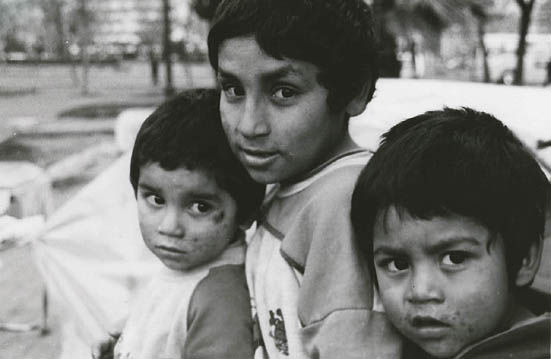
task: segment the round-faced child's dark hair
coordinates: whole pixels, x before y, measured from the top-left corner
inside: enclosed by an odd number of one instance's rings
[[[509,279],[513,280],[530,245],[543,237],[547,207],[549,200],[549,181],[532,155],[512,132],[492,115],[466,108],[456,109],[445,108],[439,111],[431,111],[404,121],[395,126],[384,135],[380,146],[359,176],[352,198],[351,218],[356,235],[356,241],[373,270],[373,233],[376,222],[379,218],[384,219],[390,206],[417,219],[426,219],[456,215],[467,217],[486,227],[495,239],[499,234],[504,242]]]
[[[199,169],[213,175],[218,185],[229,193],[237,203],[239,224],[244,224],[260,206],[263,199],[265,187],[253,181],[244,168],[231,151],[222,127],[219,112],[219,92],[212,89],[196,89],[185,91],[164,103],[149,116],[142,125],[137,135],[133,148],[130,166],[130,181],[136,194],[141,168],[145,165],[152,163],[157,163],[164,169],[169,171],[184,167],[189,170]]]
[[[276,59],[288,58],[308,62],[317,66],[320,71],[318,78],[319,83],[329,90],[328,103],[331,110],[340,111],[367,85],[368,101],[372,98],[378,76],[377,58],[371,10],[364,0],[223,0],[217,8],[208,37],[209,59],[214,69],[218,71],[218,54],[220,46],[225,40],[250,35],[254,37],[262,50]]]

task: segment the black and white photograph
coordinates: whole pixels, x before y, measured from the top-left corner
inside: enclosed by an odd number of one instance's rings
[[[551,359],[551,0],[0,0],[0,359]]]

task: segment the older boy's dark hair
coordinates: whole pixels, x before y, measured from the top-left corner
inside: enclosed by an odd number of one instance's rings
[[[513,280],[530,245],[543,237],[547,207],[549,199],[549,182],[532,155],[512,132],[493,116],[467,108],[457,109],[446,108],[440,111],[431,111],[404,121],[395,126],[384,135],[381,145],[359,176],[352,198],[351,217],[358,244],[373,270],[372,242],[374,226],[378,216],[385,216],[388,209],[393,206],[401,213],[406,213],[414,218],[427,219],[455,214],[473,219],[485,227],[493,234],[500,234],[504,241],[509,278]]]
[[[264,196],[264,186],[253,181],[239,161],[233,156],[221,125],[219,110],[219,92],[211,89],[197,89],[185,91],[164,103],[149,116],[142,125],[137,135],[133,148],[130,166],[130,181],[136,194],[141,167],[151,163],[157,163],[164,169],[169,171],[184,167],[190,170],[200,169],[206,171],[214,176],[218,185],[229,193],[237,203],[239,223],[244,223],[259,208]]]
[[[267,54],[277,59],[285,57],[304,61],[314,64],[320,69],[318,82],[329,90],[328,103],[331,110],[338,111],[344,108],[364,87],[368,86],[368,102],[372,98],[378,73],[372,14],[368,5],[362,0],[223,0],[217,8],[208,38],[209,56],[210,62],[214,69],[218,71],[218,54],[220,45],[226,40],[238,37],[252,35]]]

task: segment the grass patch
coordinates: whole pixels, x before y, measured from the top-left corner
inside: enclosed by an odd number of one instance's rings
[[[87,119],[104,118],[115,118],[123,111],[130,108],[141,107],[155,107],[160,104],[160,100],[152,100],[148,101],[144,101],[128,103],[129,102],[121,103],[95,104],[76,107],[62,112],[58,114],[58,118],[62,119],[65,118],[83,118]]]

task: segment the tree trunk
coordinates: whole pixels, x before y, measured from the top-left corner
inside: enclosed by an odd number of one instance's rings
[[[478,38],[479,48],[482,54],[483,68],[483,83],[489,83],[491,79],[488,61],[488,51],[484,41],[485,29],[485,19],[479,18],[477,20],[477,32]]]
[[[415,40],[412,37],[408,37],[408,45],[411,56],[411,64],[412,68],[413,78],[418,78],[417,69],[416,55],[417,53]]]
[[[520,18],[519,29],[519,37],[517,51],[517,60],[515,72],[514,77],[514,85],[522,85],[523,83],[524,56],[526,52],[526,39],[528,32],[531,19],[531,15],[533,7],[535,0],[527,0],[527,2],[524,0],[516,0],[517,4],[519,5],[521,14]]]
[[[171,42],[171,30],[170,9],[170,5],[169,0],[163,0],[163,24],[164,22],[163,31],[163,56],[165,64],[166,78],[165,93],[165,97],[169,97],[173,95],[175,91],[173,86],[172,79],[172,63],[171,59],[172,55]]]
[[[53,20],[56,33],[58,38],[56,45],[56,55],[64,60],[68,59],[68,50],[66,46],[66,38],[65,34],[62,4],[60,1],[52,1],[53,10],[52,8],[53,14]]]
[[[90,40],[89,15],[88,10],[86,6],[86,0],[80,0],[80,27],[79,25],[80,50],[82,65],[82,72],[81,93],[84,95],[88,95],[89,91],[89,60],[88,47],[90,44]]]

